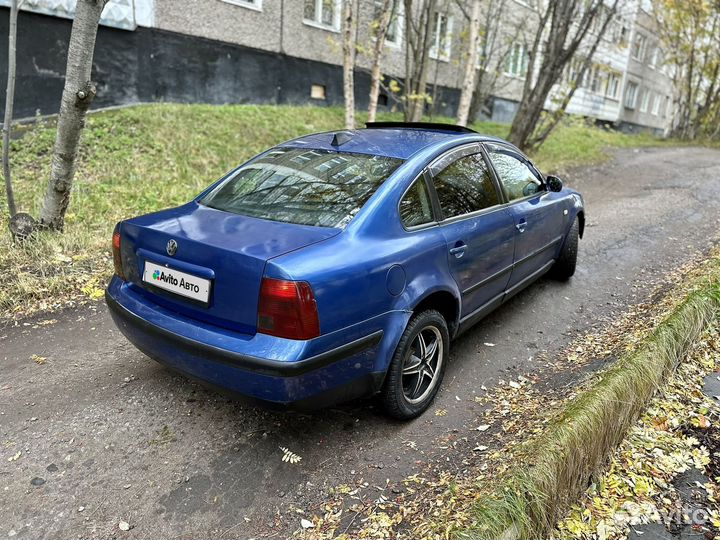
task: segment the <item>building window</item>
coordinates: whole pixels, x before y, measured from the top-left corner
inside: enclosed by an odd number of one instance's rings
[[[401,0],[393,0],[391,8],[392,10],[388,27],[386,33],[385,40],[385,44],[391,47],[400,48],[402,43],[402,34],[404,18],[404,8]],[[373,24],[378,25],[381,18],[382,0],[375,0],[374,9]]]
[[[523,43],[515,43],[512,48],[507,58],[506,66],[505,70],[507,75],[524,78],[526,74],[528,66],[528,56],[526,48]]]
[[[451,34],[452,28],[452,18],[442,13],[435,12],[431,43],[432,43],[429,53],[430,57],[438,60],[449,61],[450,57]]]
[[[589,87],[590,91],[594,93],[599,94],[604,92],[605,84],[605,76],[601,67],[597,65],[593,65],[590,69],[588,73],[589,81]]]
[[[310,95],[311,99],[322,100],[326,100],[326,89],[324,85],[315,84],[311,85],[311,90]]]
[[[657,69],[660,65],[662,61],[662,52],[660,47],[655,47],[650,55],[649,63],[652,68]]]
[[[632,55],[635,59],[642,62],[645,58],[647,43],[647,38],[642,34],[638,32],[636,36],[633,44]]]
[[[610,73],[608,76],[605,95],[609,98],[613,99],[617,99],[619,94],[620,80],[620,76],[616,73]]]
[[[625,47],[627,44],[628,28],[625,23],[623,19],[617,18],[611,24],[611,28],[610,33],[611,41],[620,47]]]
[[[253,9],[258,11],[262,11],[262,0],[220,0],[226,3]]]
[[[305,0],[304,9],[304,23],[312,26],[316,26],[326,30],[339,31],[340,27],[340,0]]]
[[[645,89],[641,94],[641,99],[640,112],[644,113],[648,112],[651,95],[651,91],[647,89]]]
[[[652,105],[652,114],[656,116],[659,116],[661,103],[661,97],[658,93],[653,96]]]
[[[631,109],[635,109],[636,105],[638,90],[638,84],[633,82],[628,82],[625,94],[625,107]]]

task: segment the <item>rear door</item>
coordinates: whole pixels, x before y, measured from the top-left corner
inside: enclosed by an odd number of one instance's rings
[[[447,243],[449,267],[462,295],[461,319],[466,319],[476,314],[480,315],[497,304],[501,300],[507,285],[513,261],[514,226],[512,217],[503,206],[499,188],[483,155],[479,143],[459,148],[443,156],[430,167],[441,218],[440,227]]]
[[[515,228],[515,236],[514,267],[508,285],[509,293],[514,286],[517,290],[525,283],[531,280],[551,265],[557,253],[562,237],[563,207],[556,197],[545,189],[542,176],[524,156],[508,146],[492,143],[485,143],[485,148],[505,195]]]

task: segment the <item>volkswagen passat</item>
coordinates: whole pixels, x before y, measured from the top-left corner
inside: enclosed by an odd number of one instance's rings
[[[429,406],[442,383],[451,340],[547,271],[564,280],[574,273],[578,241],[585,223],[582,196],[564,187],[557,177],[543,175],[522,152],[507,142],[449,125],[376,123],[366,129],[309,135],[276,146],[237,168],[185,205],[119,222],[112,236],[115,272],[105,298],[119,330],[142,351],[158,361],[191,376],[244,395],[284,405],[316,406],[377,393],[388,414],[405,419],[417,416]]]

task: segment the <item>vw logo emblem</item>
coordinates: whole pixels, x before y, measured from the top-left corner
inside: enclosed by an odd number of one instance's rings
[[[167,254],[171,256],[174,256],[177,251],[178,246],[177,242],[173,239],[172,239],[168,241],[166,248]]]

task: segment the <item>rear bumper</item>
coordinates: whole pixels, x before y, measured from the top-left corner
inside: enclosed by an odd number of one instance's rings
[[[290,340],[259,334],[252,336],[232,332],[189,319],[151,303],[121,280],[114,277],[106,291],[106,302],[115,323],[122,333],[141,351],[169,367],[216,386],[253,398],[285,405],[299,403],[307,408],[350,399],[377,392],[384,376],[383,362],[377,356],[386,354],[389,349],[384,326],[393,321],[392,313],[372,319],[340,335],[332,335],[305,342]]]

